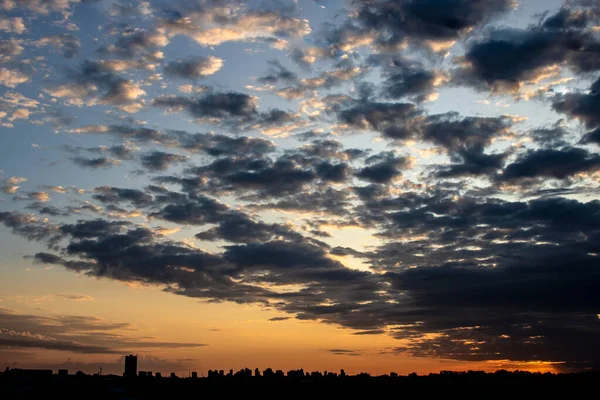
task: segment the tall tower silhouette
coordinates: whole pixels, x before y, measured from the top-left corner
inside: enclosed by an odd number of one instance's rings
[[[129,356],[125,356],[125,366],[124,377],[131,378],[136,377],[137,375],[137,356],[131,355],[127,355]]]

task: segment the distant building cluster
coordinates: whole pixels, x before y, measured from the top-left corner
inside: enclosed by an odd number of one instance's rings
[[[67,369],[61,369],[55,374],[49,369],[7,369],[0,373],[0,399],[99,399],[105,400],[118,399],[162,399],[260,397],[269,391],[271,384],[288,391],[281,393],[282,397],[302,392],[317,395],[322,394],[324,389],[336,390],[336,397],[354,397],[365,387],[371,397],[393,393],[401,393],[402,387],[413,386],[418,389],[421,396],[424,390],[435,390],[436,385],[455,385],[467,387],[485,385],[490,385],[496,388],[514,388],[516,384],[535,385],[537,395],[540,388],[561,387],[585,387],[597,384],[600,380],[600,372],[593,371],[569,374],[560,374],[502,370],[491,373],[480,371],[442,371],[438,374],[419,375],[415,373],[403,376],[396,373],[374,376],[364,373],[347,376],[343,369],[339,373],[317,371],[309,372],[299,369],[286,371],[267,369],[263,371],[246,368],[237,371],[209,370],[207,377],[200,378],[196,372],[190,372],[188,377],[180,378],[173,372],[169,378],[163,378],[159,372],[141,371],[136,375],[132,375],[137,369],[137,356],[127,356],[125,363],[125,372],[121,375],[103,375],[99,372],[89,376],[81,371],[71,375]]]

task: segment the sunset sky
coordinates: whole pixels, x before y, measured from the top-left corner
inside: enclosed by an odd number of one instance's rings
[[[600,366],[600,0],[293,0],[227,1],[0,0],[0,367],[67,369],[122,374],[124,354],[139,354],[139,370],[205,374],[208,369],[272,368],[403,374],[475,369],[525,369],[537,371],[576,371]]]

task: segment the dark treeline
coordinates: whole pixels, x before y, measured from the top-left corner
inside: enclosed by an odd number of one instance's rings
[[[574,391],[600,382],[600,372],[595,371],[575,373],[547,373],[501,370],[491,373],[480,371],[467,371],[461,372],[445,371],[435,374],[420,375],[413,373],[405,376],[394,373],[376,376],[365,373],[346,375],[343,370],[339,373],[317,371],[308,373],[301,369],[286,371],[267,369],[262,372],[246,368],[235,372],[231,370],[227,372],[209,370],[207,377],[190,376],[182,378],[172,374],[168,377],[140,372],[139,376],[127,377],[116,375],[87,375],[80,371],[75,374],[69,374],[64,369],[55,375],[52,370],[35,370],[13,369],[0,372],[0,399],[193,399],[245,397],[253,399],[257,396],[295,397],[299,394],[320,396],[329,393],[335,393],[336,397],[344,395],[352,398],[360,393],[369,393],[369,399],[378,394],[399,393],[411,393],[413,389],[421,393],[439,391],[442,386],[467,388],[483,386],[493,386],[495,391],[487,394],[497,394],[496,390],[506,390],[510,393],[516,387],[528,386],[535,389],[537,394],[558,388]]]

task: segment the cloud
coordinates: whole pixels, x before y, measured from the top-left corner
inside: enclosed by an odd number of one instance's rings
[[[0,30],[10,33],[22,34],[26,32],[27,30],[22,17],[4,17],[0,22]]]
[[[46,316],[19,314],[6,309],[0,309],[0,321],[3,327],[0,331],[0,345],[15,348],[36,348],[85,354],[122,354],[135,349],[160,348],[172,348],[201,347],[205,344],[191,343],[162,342],[149,338],[139,338],[135,336],[136,328],[129,323],[116,323],[105,321],[95,317],[63,315],[52,315]]]
[[[74,163],[81,167],[94,169],[99,168],[104,168],[113,166],[120,165],[121,161],[105,157],[91,158],[77,157],[73,157],[72,160]]]
[[[269,321],[275,322],[288,320],[291,318],[289,317],[272,317],[274,318],[270,318]]]
[[[482,146],[477,145],[470,148],[458,150],[457,152],[452,154],[451,158],[454,163],[449,166],[441,166],[436,169],[435,175],[440,178],[454,178],[464,176],[493,175],[501,170],[508,155],[507,153],[488,154],[484,153]]]
[[[597,23],[599,17],[595,11],[563,8],[555,14],[548,17],[539,25],[526,29],[514,29],[504,28],[491,30],[487,38],[472,43],[462,61],[465,66],[455,71],[455,78],[459,84],[465,84],[496,91],[517,91],[524,83],[535,82],[546,76],[557,75],[563,65],[577,72],[589,73],[598,70],[600,66],[595,55],[598,51],[599,43],[591,30],[592,26]]]
[[[164,33],[159,30],[127,29],[124,31],[120,31],[116,43],[101,47],[98,51],[101,54],[112,54],[127,58],[137,58],[148,59],[154,61],[162,57],[157,57],[157,49],[164,47],[169,43],[169,39]]]
[[[368,165],[356,173],[356,176],[361,179],[376,183],[388,183],[402,174],[402,170],[408,168],[410,165],[410,160],[405,157],[396,157],[391,151],[373,156],[369,157],[366,161]]]
[[[52,12],[60,12],[69,10],[73,5],[79,2],[79,0],[26,0],[21,2],[20,6],[33,12],[39,14],[46,15]],[[13,9],[15,5],[11,0],[6,0],[2,2],[1,7],[6,10],[9,11]]]
[[[51,46],[61,53],[64,57],[69,58],[73,58],[78,52],[81,46],[79,39],[75,36],[71,34],[57,34],[59,35],[47,36],[39,38],[36,42],[36,46],[39,47]]]
[[[331,349],[327,351],[335,355],[342,355],[353,356],[357,356],[361,355],[361,352],[360,351],[345,349]]]
[[[169,63],[165,66],[165,73],[177,77],[188,79],[194,79],[204,77],[215,73],[220,70],[223,64],[223,60],[214,56],[210,56],[205,58],[199,58],[187,60],[174,61]]]
[[[48,338],[38,335],[32,335],[27,332],[16,332],[4,328],[0,328],[0,345],[16,348],[38,348],[46,350],[50,350],[67,351],[77,353],[92,354],[96,353],[107,354],[114,353],[116,352],[101,346],[85,345],[75,342]]]
[[[368,58],[367,62],[374,66],[380,66],[386,78],[381,90],[383,97],[396,100],[404,98],[412,99],[414,101],[420,103],[433,100],[437,94],[435,88],[447,80],[443,73],[435,70],[430,70],[420,63],[382,55],[373,55]]]
[[[2,191],[7,194],[15,194],[20,187],[19,184],[27,181],[27,178],[21,177],[13,177],[15,176],[7,178],[3,182],[2,187]]]
[[[589,132],[585,134],[581,141],[584,143],[591,143],[600,144],[600,129],[596,129],[594,130]]]
[[[421,112],[411,103],[385,103],[366,101],[362,101],[351,107],[338,111],[338,118],[341,123],[345,124],[354,129],[379,131],[390,138],[402,139],[410,137],[411,133],[410,125],[412,120]]]
[[[224,4],[215,3],[213,6],[201,7],[187,11],[181,10],[175,10],[169,15],[159,19],[158,26],[166,31],[168,36],[185,35],[203,46],[217,46],[230,41],[246,41],[266,38],[271,39],[290,37],[301,37],[310,33],[311,29],[307,20],[284,15],[278,10],[252,10],[240,5],[230,7]]]
[[[104,134],[127,140],[146,144],[152,142],[162,144],[169,147],[175,147],[193,153],[202,153],[216,157],[226,155],[263,155],[273,152],[276,148],[273,142],[264,139],[244,136],[231,137],[223,134],[207,133],[191,133],[179,130],[172,130],[162,131],[144,127],[117,125],[108,126],[104,125],[89,125],[69,130],[73,133]]]
[[[84,104],[84,99],[88,99],[88,105],[104,104],[117,106],[127,112],[136,112],[138,109],[136,102],[146,93],[138,85],[130,80],[121,77],[117,75],[105,64],[96,61],[84,60],[78,69],[71,71],[68,77],[69,83],[54,86],[46,88],[45,92],[54,97],[67,99],[68,104],[80,106]]]
[[[579,92],[556,95],[553,100],[552,107],[555,111],[565,114],[572,118],[577,118],[589,128],[592,129],[600,126],[600,119],[597,112],[600,108],[600,78],[592,84],[588,93],[583,93]]]
[[[14,88],[19,85],[30,81],[30,77],[26,74],[18,70],[13,70],[5,68],[0,68],[0,84],[12,88]]]
[[[362,331],[354,332],[353,335],[360,335],[358,336],[367,335],[377,335],[386,333],[385,330],[369,330],[365,331]]]
[[[493,17],[510,10],[516,3],[511,0],[452,0],[448,1],[430,0],[420,1],[404,0],[398,1],[386,0],[356,2],[354,11],[343,26],[331,30],[328,35],[328,40],[335,49],[346,51],[361,45],[373,44],[383,49],[396,50],[401,48],[407,43],[416,44],[436,50],[441,46],[446,47],[448,42],[452,43],[465,35],[475,27],[489,21]]]
[[[156,171],[165,170],[169,168],[173,164],[184,162],[189,158],[181,155],[156,151],[155,152],[149,153],[142,156],[141,161],[142,166],[150,170]]]
[[[544,149],[529,151],[512,163],[507,165],[499,179],[502,181],[514,181],[525,180],[528,178],[545,178],[566,179],[578,174],[591,174],[600,169],[600,157],[596,154],[591,153],[584,149],[571,147],[558,150],[552,149]]]
[[[195,118],[215,118],[219,120],[226,118],[230,118],[249,119],[257,114],[257,99],[242,93],[231,92],[225,93],[212,93],[196,98],[173,96],[163,96],[155,98],[152,102],[153,105],[159,107],[172,111],[178,111],[183,110]]]
[[[2,55],[0,59],[3,63],[9,61],[14,57],[22,54],[24,49],[21,45],[20,41],[16,39],[12,38],[7,40],[0,40],[0,51]]]
[[[152,204],[152,196],[142,191],[135,189],[108,187],[110,186],[95,187],[93,198],[103,203],[109,203],[130,202],[139,207],[143,207]]]
[[[57,193],[64,194],[68,193],[68,189],[62,186],[58,186],[46,185],[45,188],[50,191]]]
[[[95,298],[94,297],[86,295],[80,294],[73,294],[55,293],[54,296],[62,298],[67,300],[82,301],[87,301],[92,300]]]
[[[44,203],[49,201],[50,200],[50,196],[49,193],[45,192],[32,192],[27,196],[31,199],[39,201]]]

